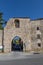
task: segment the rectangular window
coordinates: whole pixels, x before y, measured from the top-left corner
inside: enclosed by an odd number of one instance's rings
[[[41,43],[38,43],[38,47],[41,47]]]
[[[15,20],[15,27],[18,28],[20,27],[20,23],[19,20]]]
[[[39,30],[39,27],[37,27],[37,30]]]

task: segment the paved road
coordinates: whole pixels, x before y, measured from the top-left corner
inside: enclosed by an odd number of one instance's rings
[[[17,58],[16,55],[14,56],[12,53],[11,55],[10,54],[6,57],[6,56],[1,57],[3,59],[4,58],[4,59],[7,59],[7,60],[0,60],[0,65],[43,65],[43,54],[34,54],[34,55],[27,55],[27,54],[23,55],[21,53],[20,57]],[[11,56],[12,56],[9,60],[8,59],[7,57],[10,55]],[[17,54],[19,56],[19,53]],[[16,54],[15,52],[14,54]],[[1,55],[0,56],[1,56]],[[6,57],[6,58],[5,57]],[[11,58],[12,58],[12,59]]]
[[[2,61],[6,60],[10,60],[21,59],[26,58],[26,56],[30,55],[34,55],[32,53],[28,53],[20,52],[10,52],[12,53],[4,54],[0,54],[0,60],[4,60]]]
[[[30,58],[20,59],[12,60],[0,61],[0,65],[43,65],[43,58],[42,57],[40,58]]]

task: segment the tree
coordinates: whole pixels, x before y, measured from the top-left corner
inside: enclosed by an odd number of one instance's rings
[[[0,12],[0,30],[2,30],[2,52],[4,52],[4,27],[1,26],[4,24],[3,14],[4,13]]]
[[[4,28],[2,27],[4,19],[2,18],[3,14],[4,13],[0,12],[0,30],[1,30]]]
[[[3,14],[4,13],[0,12],[0,30],[2,30],[2,45],[3,49],[2,47],[2,52],[4,52],[4,29],[3,24],[6,24],[6,22],[3,18]]]

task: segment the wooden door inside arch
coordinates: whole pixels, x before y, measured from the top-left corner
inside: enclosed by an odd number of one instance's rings
[[[14,51],[23,51],[23,41],[22,40],[19,36],[15,36],[12,41],[11,46],[11,50]]]

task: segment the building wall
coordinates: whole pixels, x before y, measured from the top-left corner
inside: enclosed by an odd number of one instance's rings
[[[12,40],[15,36],[18,36],[21,37],[21,39],[23,40],[23,43],[25,43],[26,46],[26,51],[39,51],[39,52],[42,52],[43,51],[43,20],[32,20],[32,21],[29,18],[12,18],[8,22],[5,28],[4,28],[4,52],[11,52],[11,42],[12,42]],[[20,21],[20,28],[15,28],[15,23],[14,23],[15,19],[18,19]],[[41,39],[37,39],[37,33],[40,34],[41,37]],[[39,48],[38,43],[41,43],[41,46]],[[39,27],[40,28],[40,30],[37,30],[37,27]],[[41,33],[41,34],[40,33]],[[38,40],[39,40],[39,41]]]
[[[30,27],[31,29],[30,24],[30,19],[28,19],[18,18],[18,19],[20,22],[20,28],[15,28],[15,23],[14,22],[16,18],[13,18],[9,20],[5,28],[4,29],[4,51],[6,52],[10,52],[11,50],[11,45],[12,39],[16,36],[22,37],[20,38],[24,41],[22,42],[26,44],[26,50],[29,50],[30,47],[28,47],[31,42],[28,42],[31,40],[30,33]],[[28,45],[27,46],[27,44],[28,44]]]
[[[32,49],[37,51],[42,52],[43,50],[43,20],[34,20],[36,21],[31,21],[31,37],[32,45]],[[40,39],[37,39],[37,35],[39,34],[40,35]],[[38,43],[42,44],[41,45],[39,48]],[[39,30],[37,30],[37,27],[39,27]]]

